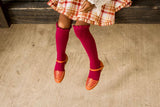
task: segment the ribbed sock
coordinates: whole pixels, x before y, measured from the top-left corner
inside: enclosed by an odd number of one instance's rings
[[[66,53],[65,52],[67,44],[69,37],[69,32],[72,26],[69,28],[62,28],[58,26],[58,20],[56,23],[56,32],[55,36],[56,42],[57,56],[57,60],[64,61],[66,58]],[[55,66],[55,70],[57,70],[64,71],[64,67],[65,63],[60,63],[56,62]]]
[[[90,67],[91,69],[95,69],[100,68],[100,60],[98,58],[97,48],[96,45],[95,40],[89,30],[90,25],[73,25],[73,28],[76,35],[78,37],[86,51],[88,55],[90,62]],[[89,75],[88,76],[89,78],[93,78],[95,80],[99,80],[100,74],[100,70],[98,71],[89,71]]]

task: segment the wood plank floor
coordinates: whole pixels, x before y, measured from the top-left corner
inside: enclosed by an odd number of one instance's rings
[[[84,49],[79,40],[75,35],[73,29],[71,29],[66,51],[69,58],[65,68],[66,72],[64,79],[61,84],[55,83],[53,76],[53,71],[56,58],[55,29],[55,24],[12,24],[10,28],[0,28],[0,101],[2,107],[74,107],[160,107],[160,41],[160,24],[115,24],[107,27],[91,26],[90,30],[94,37],[97,44],[98,55],[104,64],[104,66],[99,83],[94,89],[89,91],[85,89],[85,84],[89,70],[89,59]]]

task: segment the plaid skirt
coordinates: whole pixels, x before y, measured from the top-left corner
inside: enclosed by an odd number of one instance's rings
[[[132,3],[132,1],[130,0],[113,0],[110,2],[103,5],[102,5],[100,14],[98,15],[97,16],[96,9],[97,8],[94,8],[86,13],[85,12],[81,12],[79,11],[80,7],[84,0],[49,0],[47,3],[48,5],[56,11],[65,15],[72,20],[78,20],[83,21],[90,24],[95,25],[102,26],[106,26],[111,25],[115,23],[115,12],[116,12],[125,7],[130,7]]]

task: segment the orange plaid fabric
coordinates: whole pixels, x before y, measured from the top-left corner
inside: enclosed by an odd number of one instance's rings
[[[97,15],[96,8],[96,7],[86,13],[78,11],[81,7],[81,3],[82,4],[84,0],[49,0],[47,3],[48,5],[56,11],[65,15],[69,18],[73,20],[80,20],[94,25],[105,26],[111,25],[115,23],[115,12],[116,12],[125,7],[130,7],[132,3],[132,1],[130,0],[113,0],[110,2],[103,5],[102,6],[101,11],[99,15]]]

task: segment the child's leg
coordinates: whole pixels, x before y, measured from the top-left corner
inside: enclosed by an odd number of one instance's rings
[[[90,24],[80,21],[77,21],[75,25],[73,25],[74,31],[77,37],[78,37],[86,51],[89,57],[90,61],[90,67],[91,69],[95,69],[100,68],[100,59],[99,61],[96,45],[96,43],[92,35],[89,30]],[[95,80],[99,80],[100,74],[100,70],[98,71],[90,71],[88,76],[89,78],[93,78]]]
[[[56,23],[56,32],[55,36],[56,42],[57,56],[57,60],[64,61],[66,57],[65,55],[67,54],[65,52],[67,44],[69,36],[69,32],[72,26],[71,23],[72,25],[72,20],[70,19],[66,16],[62,14],[60,14],[59,19]],[[56,70],[60,70],[64,71],[64,63],[60,63],[56,62],[55,68]]]

